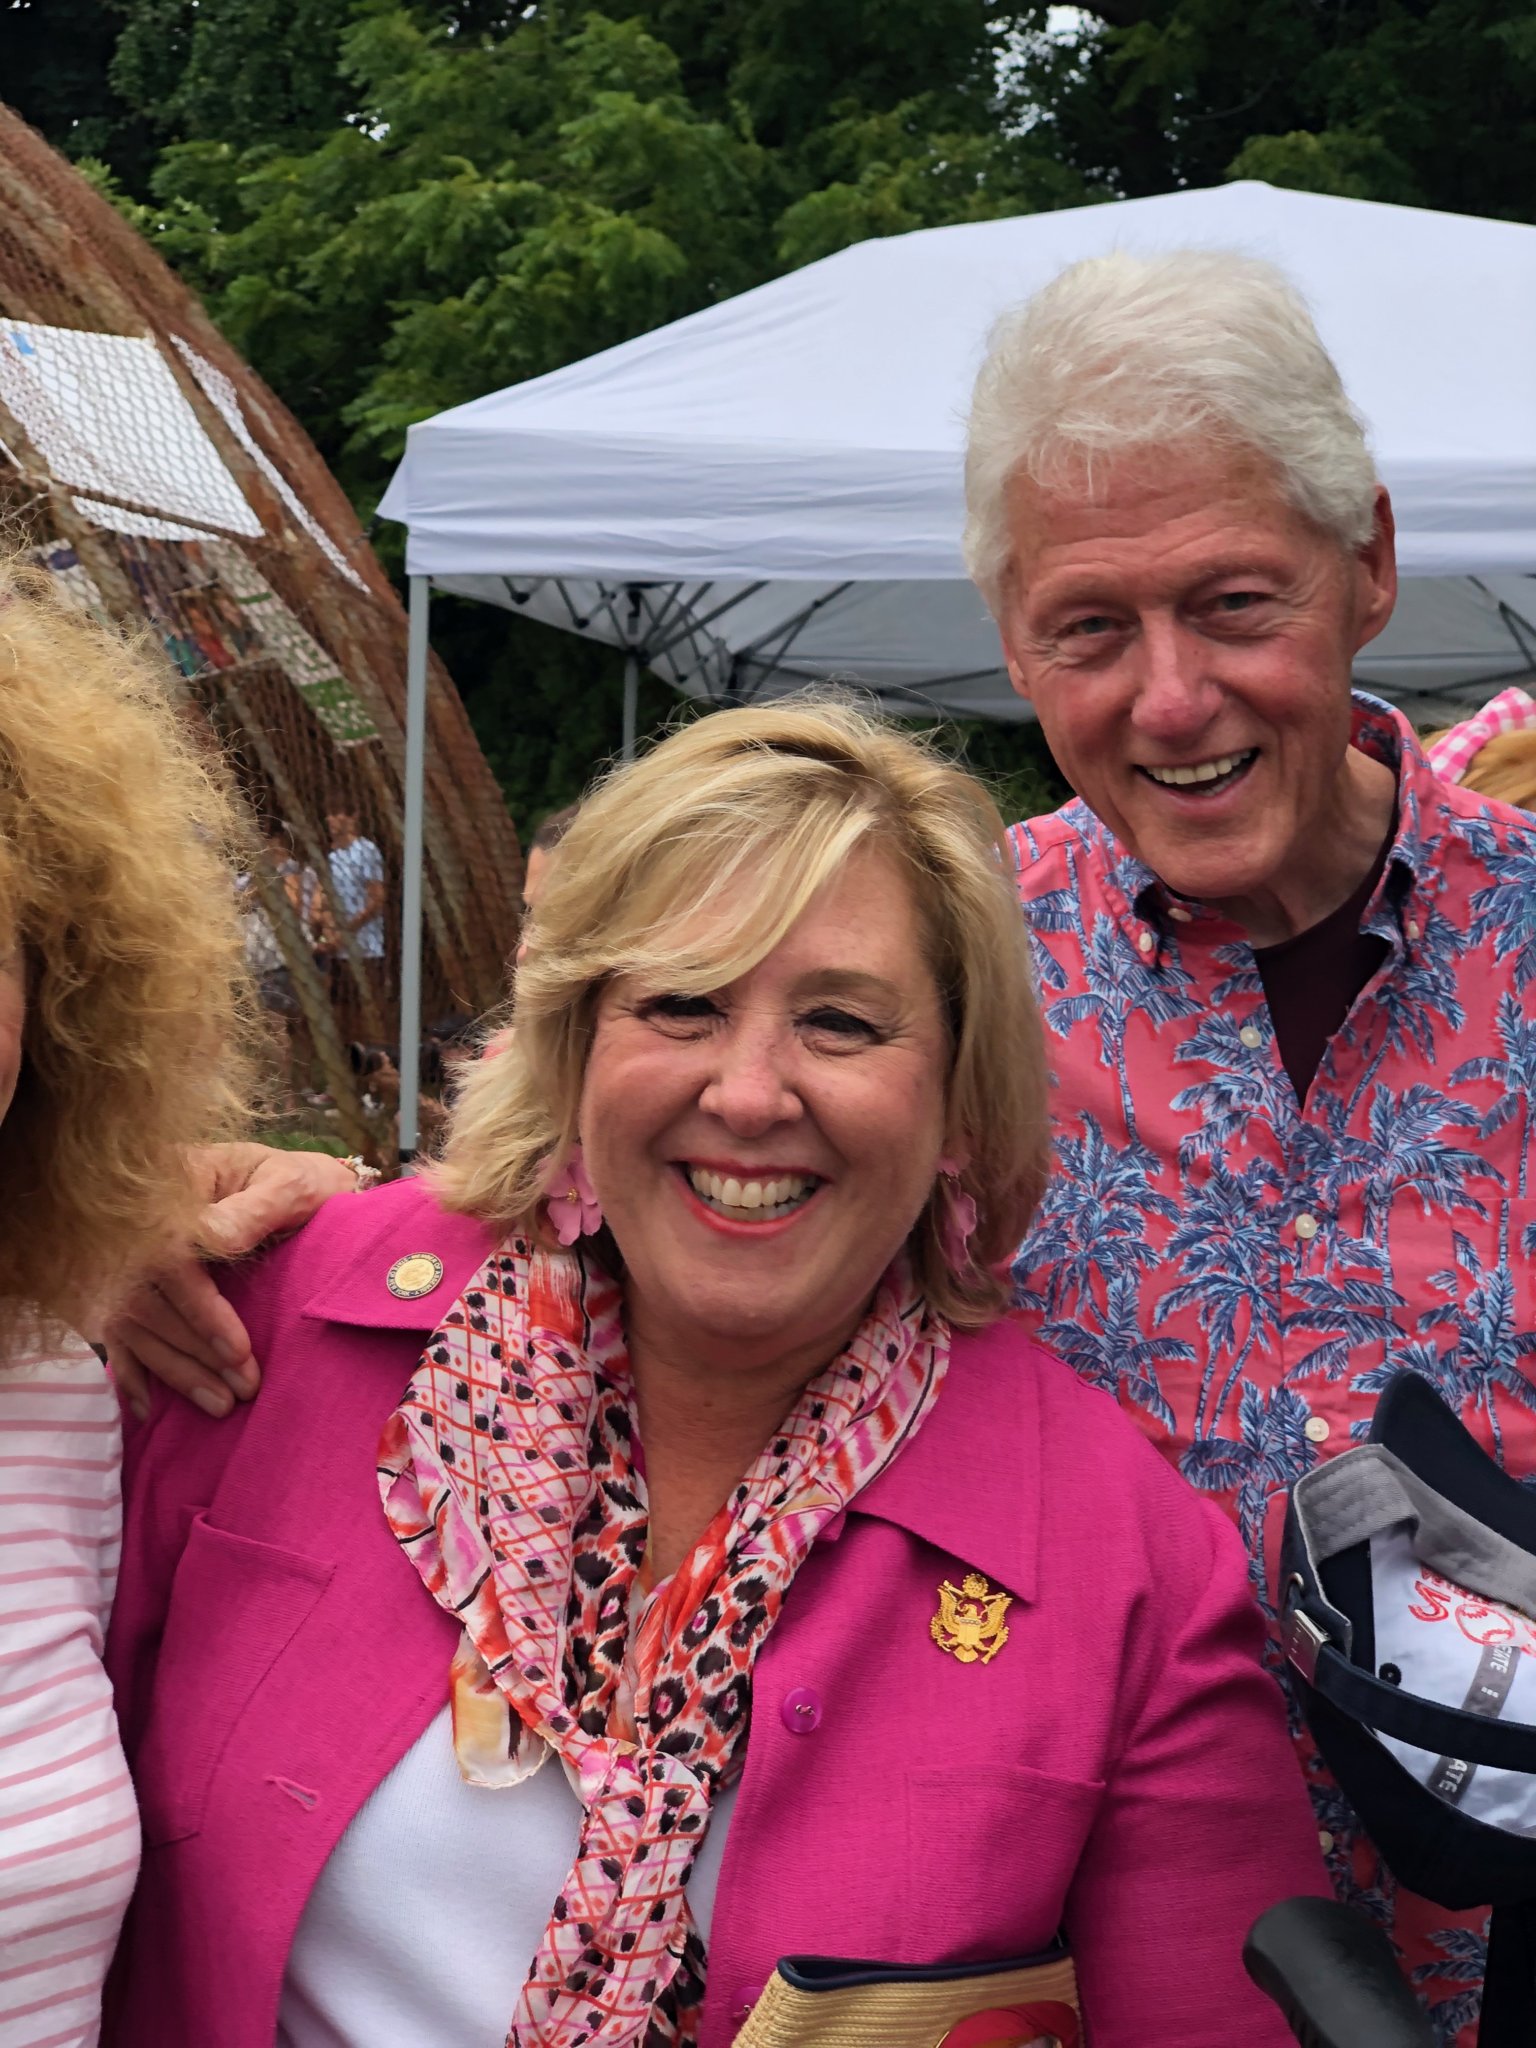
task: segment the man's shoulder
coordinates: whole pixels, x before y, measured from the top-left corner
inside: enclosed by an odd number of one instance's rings
[[[1536,859],[1536,814],[1454,784],[1438,782],[1435,794],[1442,814],[1452,826],[1458,840],[1467,847],[1474,860],[1483,849],[1507,850]]]
[[[1102,830],[1092,812],[1076,797],[1056,811],[1021,821],[1008,828],[1007,838],[1013,857],[1019,894],[1025,905],[1072,882],[1073,857],[1093,856]]]

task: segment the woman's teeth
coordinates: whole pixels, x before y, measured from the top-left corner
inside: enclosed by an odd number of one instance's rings
[[[1153,780],[1164,785],[1181,786],[1215,783],[1246,767],[1256,757],[1257,749],[1250,749],[1235,755],[1220,757],[1197,765],[1166,768],[1147,766],[1143,771]]]
[[[790,1213],[808,1199],[819,1184],[812,1176],[790,1175],[769,1179],[740,1179],[700,1168],[688,1168],[688,1178],[694,1192],[709,1206],[722,1214],[740,1219],[767,1220]]]

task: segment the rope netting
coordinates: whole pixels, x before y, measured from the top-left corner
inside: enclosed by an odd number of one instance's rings
[[[370,1089],[369,1071],[397,1044],[406,627],[405,611],[361,532],[350,504],[298,423],[220,335],[196,299],[125,219],[19,117],[0,104],[0,522],[76,603],[162,640],[188,717],[204,724],[235,762],[266,845],[241,887],[252,970],[259,976],[287,1089],[330,1098],[330,1117],[350,1146],[392,1157],[388,1100]],[[498,1000],[517,923],[522,863],[504,803],[447,674],[434,662],[429,686],[422,979],[425,1028],[446,1032]]]

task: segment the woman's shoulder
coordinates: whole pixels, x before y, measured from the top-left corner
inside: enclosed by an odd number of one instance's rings
[[[362,1191],[344,1191],[330,1197],[299,1231],[252,1256],[219,1269],[219,1284],[248,1327],[258,1358],[261,1354],[260,1326],[270,1347],[272,1335],[293,1318],[316,1315],[364,1325],[424,1320],[390,1289],[390,1276],[402,1260],[426,1256],[437,1261],[441,1274],[424,1319],[431,1324],[431,1309],[448,1303],[492,1247],[493,1234],[481,1223],[443,1208],[428,1177],[408,1176]]]

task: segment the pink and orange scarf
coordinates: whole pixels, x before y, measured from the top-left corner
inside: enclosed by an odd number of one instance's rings
[[[555,1904],[508,2031],[508,2048],[691,2048],[697,2033],[705,1957],[683,1890],[719,1788],[739,1772],[750,1711],[753,1660],[817,1534],[888,1464],[929,1413],[947,1366],[950,1334],[898,1263],[849,1348],[810,1385],[680,1569],[653,1589],[642,1586],[648,1511],[615,1282],[576,1255],[546,1252],[508,1239],[443,1318],[380,1442],[380,1485],[390,1526],[435,1599],[465,1625],[452,1676],[455,1745],[462,1773],[473,1784],[512,1785],[555,1752],[576,1785],[585,1811],[578,1856]]]

